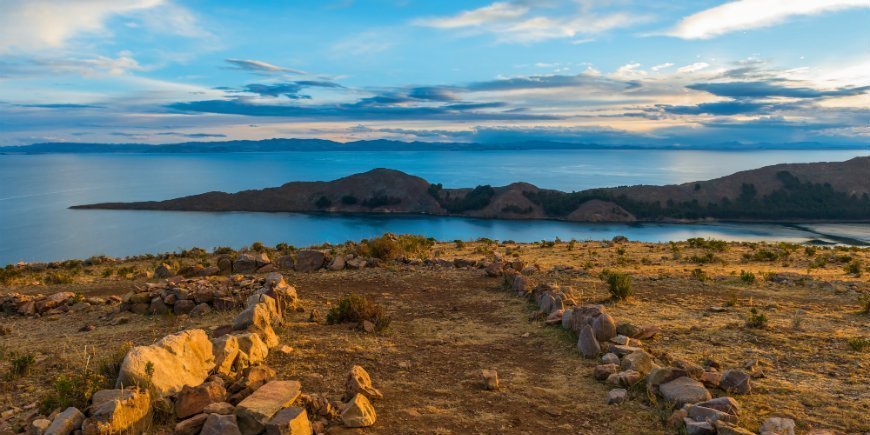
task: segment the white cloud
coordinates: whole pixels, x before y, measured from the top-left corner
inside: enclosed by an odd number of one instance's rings
[[[230,58],[224,60],[237,69],[245,70],[260,73],[279,73],[302,74],[306,74],[306,72],[300,70],[279,66],[262,61],[246,59],[237,59]]]
[[[660,64],[659,64],[652,67],[650,69],[655,72],[672,67],[675,64],[668,62]]]
[[[776,25],[796,16],[814,15],[852,8],[870,8],[870,0],[736,0],[705,10],[684,18],[672,29],[666,34],[685,39],[707,39],[731,32]]]
[[[692,64],[681,67],[677,69],[677,73],[691,73],[699,71],[704,69],[710,66],[707,62],[697,62]]]
[[[645,21],[648,18],[624,12],[615,12],[598,14],[591,11],[591,5],[585,4],[578,9],[567,11],[560,10],[557,16],[535,15],[527,3],[496,2],[487,6],[472,10],[468,10],[449,17],[431,18],[416,20],[413,24],[442,29],[466,29],[473,33],[482,32],[495,34],[500,42],[528,43],[561,38],[573,38],[579,35],[595,34]],[[592,41],[588,39],[576,39],[578,44]]]

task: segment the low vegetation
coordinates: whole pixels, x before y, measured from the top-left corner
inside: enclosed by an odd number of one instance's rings
[[[613,300],[625,300],[634,294],[631,275],[626,273],[607,270],[604,270],[601,275],[602,279],[607,283],[609,292]]]
[[[382,306],[375,303],[366,296],[351,293],[351,294],[340,299],[335,306],[330,309],[327,315],[327,324],[349,323],[360,323],[367,321],[373,324],[376,331],[381,331],[385,329],[389,326],[391,319]]]

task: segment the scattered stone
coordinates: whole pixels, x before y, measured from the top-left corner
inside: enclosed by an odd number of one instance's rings
[[[183,315],[190,314],[194,309],[196,305],[195,301],[191,300],[184,299],[178,300],[174,303],[173,308],[173,313],[176,315]]]
[[[382,399],[383,397],[382,393],[373,387],[371,379],[368,373],[360,366],[354,365],[349,372],[346,383],[346,387],[345,398],[350,398],[357,394],[362,394],[371,399]]]
[[[577,345],[580,352],[585,358],[594,358],[600,353],[600,346],[594,335],[593,328],[589,325],[585,325],[581,331]]]
[[[707,388],[718,388],[721,381],[722,373],[715,371],[706,371],[700,376],[700,380]]]
[[[152,415],[151,396],[148,390],[140,390],[136,387],[122,390],[103,393],[103,397],[107,399],[97,406],[91,406],[90,417],[85,419],[82,428],[84,435],[94,435],[132,433],[143,433],[150,424]]]
[[[750,379],[750,375],[740,370],[729,370],[724,373],[719,383],[719,387],[730,393],[737,394],[748,394],[751,392]]]
[[[52,421],[44,418],[40,418],[32,421],[29,428],[28,435],[43,435],[46,429],[51,425]]]
[[[617,334],[626,336],[632,338],[636,338],[643,333],[643,328],[634,325],[629,323],[619,323],[617,326]]]
[[[709,423],[705,421],[700,422],[693,420],[690,418],[685,418],[684,421],[687,435],[715,435],[716,431],[714,427]]]
[[[627,398],[627,390],[620,388],[616,389],[613,389],[608,392],[607,399],[607,404],[610,405],[623,403]]]
[[[482,369],[482,372],[481,372],[484,389],[492,391],[499,389],[499,381],[497,371],[493,369]]]
[[[357,393],[346,406],[340,416],[342,422],[344,426],[354,428],[372,426],[376,421],[377,416],[374,408],[365,396]]]
[[[195,435],[199,434],[207,419],[210,414],[202,413],[177,423],[174,429],[174,435]]]
[[[301,392],[301,384],[297,381],[270,381],[255,391],[236,406],[234,413],[237,419],[238,426],[243,435],[251,435],[256,434],[264,430],[267,423],[280,409],[290,406],[299,396]]]
[[[346,265],[346,258],[342,255],[336,255],[326,268],[331,271],[339,271],[344,269]]]
[[[126,385],[148,385],[156,395],[162,397],[177,393],[184,386],[195,386],[201,384],[215,366],[212,343],[202,329],[194,329],[166,336],[153,345],[135,347],[128,352],[121,365],[116,385],[120,387]],[[151,366],[152,373],[146,373],[146,366]]]
[[[297,254],[294,267],[297,272],[313,272],[322,268],[326,260],[326,255],[322,252],[315,250],[300,250]]]
[[[227,394],[223,386],[215,382],[207,382],[195,387],[186,386],[177,394],[175,402],[175,414],[178,419],[184,419],[190,416],[201,413],[207,405],[224,401]]]
[[[755,435],[754,433],[745,429],[739,427],[735,425],[724,422],[718,419],[714,424],[715,429],[717,435]]]
[[[161,263],[155,270],[153,275],[155,279],[166,279],[176,275],[176,272],[173,267],[165,263]]]
[[[608,313],[603,313],[594,319],[593,324],[593,329],[596,339],[600,342],[608,341],[609,340],[617,335],[615,321]]]
[[[593,375],[595,379],[600,381],[605,380],[611,375],[618,373],[618,365],[611,363],[598,365],[594,368]]]
[[[573,314],[573,309],[570,308],[563,310],[562,314],[561,323],[562,328],[566,330],[570,330],[572,326]]]
[[[612,343],[609,347],[609,352],[615,354],[620,357],[623,357],[629,354],[636,352],[642,351],[642,349],[638,347],[618,345]]]
[[[210,414],[206,420],[200,433],[200,435],[241,435],[237,422],[236,416],[231,414],[230,415]]]
[[[312,435],[312,430],[306,410],[300,407],[289,407],[278,412],[266,425],[266,435]]]
[[[739,420],[736,416],[714,409],[695,405],[687,405],[688,417],[696,421],[706,421],[713,424],[717,421],[721,421],[732,424],[736,424]]]
[[[248,274],[253,273],[258,269],[256,258],[252,254],[248,253],[244,253],[239,255],[233,263],[232,269],[234,273],[244,274]]]
[[[623,357],[620,366],[622,370],[634,370],[644,375],[648,374],[652,369],[658,367],[653,361],[653,357],[645,351],[637,351],[639,352],[634,352]]]
[[[259,363],[265,360],[268,355],[269,349],[258,334],[249,332],[233,335],[237,338],[239,353],[238,360],[244,359],[244,364],[235,364],[240,368],[244,368],[250,365]]]
[[[230,375],[233,371],[233,366],[240,351],[237,336],[227,334],[212,339],[214,359],[215,359],[215,372],[224,375]]]
[[[684,376],[660,385],[659,390],[664,399],[677,407],[681,407],[686,404],[692,404],[704,401],[711,400],[711,393],[699,382]]]
[[[661,384],[669,382],[678,378],[686,376],[686,372],[684,370],[672,367],[661,367],[657,368],[653,368],[647,377],[647,389],[655,393]]]
[[[618,366],[620,363],[620,357],[613,353],[607,353],[603,355],[601,359],[602,363],[607,364],[613,364]]]
[[[79,330],[79,332],[88,332],[92,331],[97,328],[96,327],[94,324],[85,324],[87,325],[83,325]]]
[[[216,402],[208,405],[203,409],[203,413],[208,414],[217,414],[224,415],[233,414],[235,408],[232,404],[225,402]]]
[[[740,409],[740,405],[738,401],[730,397],[725,396],[698,403],[694,405],[718,410],[735,416],[739,415]]]
[[[196,305],[188,314],[192,317],[198,317],[203,316],[211,312],[212,310],[209,304],[205,302]]]
[[[633,370],[627,370],[616,373],[616,380],[618,384],[626,387],[630,387],[639,382],[642,378],[642,374],[637,371]]]
[[[66,435],[70,434],[75,430],[81,428],[83,422],[85,418],[84,414],[75,407],[68,407],[68,408],[56,416],[49,426],[44,430],[43,435]]]
[[[789,418],[779,417],[768,417],[761,426],[759,430],[760,435],[794,435],[795,431],[795,421]]]

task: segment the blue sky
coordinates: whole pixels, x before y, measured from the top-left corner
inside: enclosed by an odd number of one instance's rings
[[[0,146],[50,141],[167,143],[194,140],[264,139],[275,137],[317,137],[343,141],[369,139],[482,142],[540,140],[611,144],[696,145],[700,144],[813,142],[870,146],[870,4],[870,0],[824,0],[650,1],[616,0],[421,1],[409,0],[264,1],[148,0],[0,0]]]

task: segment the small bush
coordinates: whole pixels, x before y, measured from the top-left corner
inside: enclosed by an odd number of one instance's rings
[[[754,273],[746,271],[741,270],[740,275],[740,281],[746,284],[752,284],[756,281],[756,277]]]
[[[6,380],[11,380],[19,378],[27,374],[30,370],[35,361],[34,355],[25,353],[10,352],[8,355],[10,366],[9,370],[5,376]]]
[[[100,361],[98,365],[98,374],[111,384],[114,384],[118,376],[121,365],[127,353],[134,345],[130,342],[125,342],[116,349],[108,356]]]
[[[63,374],[57,377],[53,383],[51,389],[41,401],[40,406],[40,411],[46,415],[57,409],[65,409],[69,407],[75,407],[79,409],[85,409],[94,393],[106,387],[106,381],[104,377],[90,370],[85,370],[81,372],[68,374]]]
[[[465,246],[465,242],[459,239],[455,240],[454,241],[455,247],[458,249],[463,249]]]
[[[339,300],[337,305],[331,308],[328,313],[326,319],[328,324],[335,324],[349,322],[356,323],[360,323],[365,320],[372,322],[375,326],[376,331],[381,331],[389,325],[391,319],[385,312],[384,308],[380,305],[373,302],[365,296],[352,293],[351,294]]]
[[[686,240],[690,248],[699,248],[712,250],[718,252],[723,252],[727,250],[728,246],[727,242],[721,240],[709,239],[704,239],[699,237],[697,238],[690,238]]]
[[[697,264],[707,264],[712,262],[716,260],[716,258],[712,252],[708,252],[701,256],[695,255],[690,256],[690,261]]]
[[[624,300],[633,295],[634,294],[631,275],[625,273],[606,270],[601,273],[601,279],[607,282],[609,291],[613,300]]]
[[[691,274],[693,278],[699,281],[703,282],[708,280],[709,278],[705,272],[701,269],[699,268],[695,268],[697,269],[692,270]]]
[[[573,239],[569,241],[567,245],[567,249],[568,251],[572,251],[576,248],[577,242],[575,239]]]
[[[369,240],[363,240],[357,247],[357,254],[359,255],[378,258],[382,260],[393,260],[402,257],[421,258],[426,258],[430,255],[434,240],[415,235],[403,235],[397,236],[389,233],[380,237]]]
[[[865,338],[856,337],[848,339],[848,344],[853,350],[858,352],[862,352],[870,347],[870,338]]]
[[[760,313],[756,308],[752,308],[746,322],[746,326],[750,328],[754,328],[759,329],[767,327],[768,321],[767,317],[764,313]]]
[[[44,279],[44,283],[50,285],[54,285],[71,284],[73,281],[73,277],[69,274],[61,272],[51,272],[46,275]]]
[[[857,260],[853,260],[853,261],[846,265],[844,269],[848,275],[849,274],[860,277],[862,273],[862,266],[861,262]]]
[[[354,205],[358,203],[358,199],[355,196],[351,195],[344,195],[341,199],[342,204],[345,205]]]
[[[815,255],[817,251],[817,248],[813,246],[806,246],[804,249],[805,254],[807,257],[811,257]]]
[[[233,248],[222,246],[218,246],[220,247],[216,247],[213,249],[213,253],[219,255],[224,255],[231,254],[235,252]]]
[[[863,294],[858,297],[858,302],[860,306],[861,312],[866,314],[870,312],[870,293],[866,294]]]

